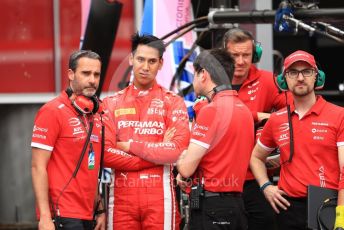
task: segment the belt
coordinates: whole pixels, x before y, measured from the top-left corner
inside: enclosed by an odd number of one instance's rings
[[[203,196],[207,198],[210,197],[215,197],[226,196],[237,197],[241,197],[242,195],[242,193],[240,192],[215,192],[205,191],[204,189],[203,194]]]

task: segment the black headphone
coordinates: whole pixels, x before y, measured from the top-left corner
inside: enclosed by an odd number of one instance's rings
[[[215,87],[210,91],[207,93],[211,93],[209,92],[214,91],[214,95],[213,96],[217,94],[218,92],[226,90],[232,90],[232,89],[231,85],[221,84],[223,85],[219,85]],[[208,103],[210,103],[212,101],[211,98],[207,97],[209,96],[204,95],[200,95],[196,100],[198,99],[205,98],[206,98]]]
[[[101,109],[100,102],[96,95],[90,96],[92,97],[87,97],[83,95],[75,95],[77,96],[73,99],[71,99],[71,103],[76,110],[80,115],[89,114],[101,113],[102,112]],[[73,90],[69,87],[64,91],[66,92],[68,97],[71,98],[71,97],[74,93]]]
[[[191,108],[189,112],[188,110],[189,116],[190,117],[192,121],[192,119],[196,118],[196,114],[203,106],[208,104],[211,103],[212,99],[205,95],[201,95],[196,98],[196,99],[193,106]],[[214,95],[221,91],[228,90],[232,90],[232,89],[231,85],[227,85],[223,84],[224,85],[220,85],[213,88],[212,91],[214,91]]]

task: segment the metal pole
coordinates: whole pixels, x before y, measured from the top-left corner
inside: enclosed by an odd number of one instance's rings
[[[53,0],[53,24],[54,44],[54,66],[55,86],[55,94],[59,94],[61,90],[61,58],[60,37],[60,19],[59,10],[60,12],[59,0]]]
[[[141,30],[141,26],[143,14],[143,0],[135,0],[134,5],[134,15],[136,31],[140,31]]]
[[[275,10],[261,10],[243,11],[239,12],[230,10],[229,8],[225,10],[214,10],[208,14],[208,21],[213,24],[232,23],[253,23],[255,24],[260,23],[264,24],[265,23],[274,23],[275,16],[276,12]],[[332,22],[343,21],[344,17],[344,9],[342,8],[334,9],[336,8],[326,9],[296,9],[294,13],[295,18],[305,21],[319,20],[328,22]]]
[[[225,30],[221,29],[214,29],[211,33],[211,47],[213,48],[217,46],[219,42],[220,41],[221,41],[223,36],[225,32]],[[232,6],[231,0],[212,0],[212,8],[220,10],[224,10],[227,8],[231,8]]]

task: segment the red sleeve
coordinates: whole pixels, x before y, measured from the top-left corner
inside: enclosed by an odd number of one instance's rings
[[[156,166],[155,164],[146,161],[138,157],[134,156],[122,151],[115,148],[116,144],[115,125],[113,115],[113,108],[107,99],[105,99],[103,104],[104,110],[103,119],[103,123],[105,127],[105,143],[104,162],[104,166],[117,170],[130,171],[135,171]]]
[[[60,132],[60,127],[61,123],[58,115],[59,113],[46,105],[40,109],[36,116],[34,123],[32,138],[31,146],[50,151],[52,151],[55,145],[55,143],[57,139]]]
[[[265,150],[270,151],[274,150],[277,146],[274,140],[273,135],[273,118],[274,114],[272,114],[270,118],[269,118],[264,126],[260,136],[258,140],[258,144],[265,149]]]
[[[343,148],[344,144],[344,115],[342,111],[342,116],[340,116],[338,127],[337,140],[337,147]],[[340,168],[340,174],[338,186],[338,190],[344,189],[344,168]]]
[[[166,125],[166,129],[173,127],[175,127],[176,131],[172,139],[168,142],[143,142],[137,141],[131,142],[129,152],[146,160],[152,162],[160,164],[175,163],[179,157],[182,151],[186,149],[189,143],[190,133],[188,120],[188,116],[185,104],[182,98],[178,96],[171,96],[171,101],[167,102],[167,106]]]
[[[111,169],[126,171],[136,171],[156,166],[156,165],[150,162],[148,162],[138,157],[132,155],[120,150],[113,148],[109,147],[105,149],[104,158],[104,167],[113,168]]]

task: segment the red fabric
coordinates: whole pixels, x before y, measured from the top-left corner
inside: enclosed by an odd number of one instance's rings
[[[258,120],[257,112],[261,112],[270,113],[279,109],[283,108],[286,104],[286,99],[284,93],[279,92],[278,88],[275,84],[274,79],[272,72],[270,72],[256,68],[253,64],[250,69],[249,74],[247,78],[243,83],[238,92],[239,97],[244,103],[251,111],[255,122],[259,121]],[[255,179],[250,169],[248,169],[246,180],[253,180]],[[287,93],[288,97],[288,103],[292,103],[292,98],[290,94],[291,93]]]
[[[223,91],[216,94],[212,102],[206,106],[202,107],[193,126],[191,142],[202,146],[208,149],[207,153],[203,157],[199,165],[196,175],[200,178],[204,177],[204,186],[205,190],[216,192],[229,192],[231,191],[242,192],[245,178],[254,142],[254,129],[252,115],[246,106],[238,99],[236,91]]]
[[[334,189],[338,188],[339,173],[338,150],[338,146],[344,146],[344,109],[327,102],[319,96],[316,103],[305,116],[300,119],[293,106],[291,106],[294,137],[294,155],[291,163],[286,162],[289,158],[290,150],[288,121],[286,108],[272,114],[265,126],[258,142],[265,149],[270,150],[278,146],[280,147],[281,164],[280,178],[278,186],[287,193],[290,197],[305,197],[307,194],[307,185],[315,185]],[[339,188],[343,188],[343,182],[341,181]]]
[[[90,141],[92,143],[95,154],[95,165],[94,169],[88,169],[88,149],[87,149],[76,177],[75,177],[62,193],[63,187],[67,184],[75,169],[86,139],[87,133],[85,128],[77,116],[77,113],[71,104],[65,92],[63,92],[59,97],[47,103],[40,109],[35,118],[31,146],[51,151],[51,156],[47,168],[49,180],[49,195],[52,201],[55,205],[59,196],[60,198],[58,204],[61,216],[66,217],[90,220],[92,219],[94,202],[97,188],[97,181],[100,159],[101,137],[101,123],[98,115],[95,117],[93,129]],[[84,123],[89,124],[84,118]]]
[[[298,61],[302,61],[306,62],[313,67],[313,68],[318,69],[316,63],[314,56],[304,51],[300,50],[294,52],[288,56],[286,58],[284,62],[283,70],[285,71],[287,69],[294,63]]]
[[[113,225],[114,229],[120,228],[137,229],[141,228],[168,229],[167,225],[178,227],[180,221],[175,197],[175,193],[173,185],[173,175],[171,171],[174,165],[168,164],[176,161],[183,150],[187,148],[190,134],[186,107],[182,98],[164,89],[156,83],[152,88],[146,91],[141,91],[137,89],[132,85],[110,97],[104,99],[110,117],[114,120],[116,129],[117,141],[128,141],[132,140],[130,147],[130,152],[147,160],[162,164],[167,162],[167,164],[154,167],[133,172],[119,170],[115,170],[113,183],[114,201],[110,206],[115,208],[110,210],[110,221]],[[171,141],[167,143],[163,143],[164,134],[169,127],[175,127],[176,131]]]

